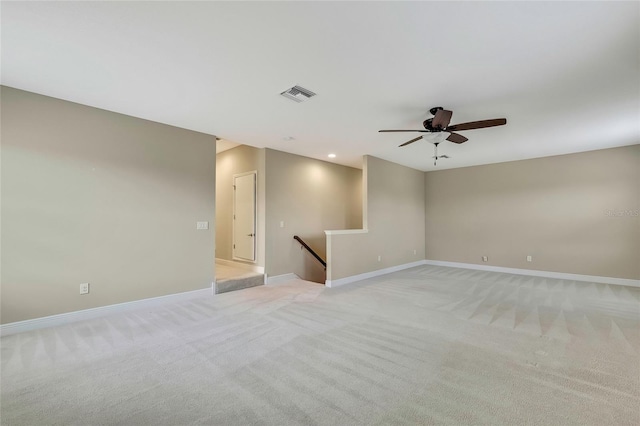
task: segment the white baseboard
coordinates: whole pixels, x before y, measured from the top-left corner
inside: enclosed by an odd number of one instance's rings
[[[23,332],[31,331],[80,321],[89,320],[111,314],[140,309],[153,307],[165,304],[171,302],[177,302],[203,296],[211,297],[211,288],[203,289],[150,298],[82,310],[27,320],[0,325],[0,336],[5,336]]]
[[[216,258],[214,262],[224,265],[241,269],[248,270],[254,272],[264,274],[264,267],[240,262],[232,261],[224,259]]]
[[[266,277],[268,276],[265,274],[265,284],[269,285],[270,284],[275,284],[293,280],[297,280],[301,278],[300,277],[293,273],[287,273],[289,274],[285,274],[273,276]]]
[[[511,268],[495,266],[431,260],[423,260],[414,262],[347,277],[335,280],[326,280],[325,285],[331,288],[374,277],[418,266],[425,265],[441,266],[468,269],[534,276],[559,279],[591,282],[636,287],[640,287],[640,280],[584,275],[546,271]]]
[[[168,295],[94,308],[16,322],[0,325],[0,336],[4,336],[86,320],[92,319],[115,313],[157,306],[171,302],[177,302],[200,296],[211,296],[212,288],[203,289]],[[640,287],[640,280],[585,275],[513,268],[495,266],[431,260],[422,260],[334,280],[326,280],[325,285],[331,288],[422,265],[429,265],[478,270],[561,279]],[[275,284],[287,281],[301,279],[295,273],[289,273],[270,277],[265,276],[265,284]]]
[[[591,282],[627,286],[640,287],[640,280],[585,275],[534,270],[520,269],[486,265],[472,264],[454,262],[430,260],[425,260],[424,264],[436,266],[440,266],[469,269],[506,273],[521,275],[526,275],[559,279]]]
[[[387,274],[414,267],[423,265],[425,264],[425,260],[418,261],[386,268],[369,272],[347,277],[334,280],[326,280],[325,283],[326,286],[332,288],[374,277]]]

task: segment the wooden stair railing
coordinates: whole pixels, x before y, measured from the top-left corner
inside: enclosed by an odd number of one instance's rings
[[[296,234],[293,238],[299,242],[302,246],[304,248],[307,250],[321,263],[325,270],[326,270],[326,262],[310,247],[298,236]]]

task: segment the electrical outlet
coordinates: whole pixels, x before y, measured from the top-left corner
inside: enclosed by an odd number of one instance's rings
[[[415,248],[413,251],[414,256],[415,255],[417,254],[417,250]]]
[[[81,283],[79,287],[79,294],[81,295],[88,294],[89,292],[89,283]]]
[[[488,261],[488,257],[486,256],[482,256],[482,258],[483,262],[487,262]]]
[[[378,258],[378,262],[382,261],[381,260],[381,255],[379,255]]]
[[[532,262],[532,256],[530,255],[528,255],[526,259],[528,263],[529,262]]]
[[[198,221],[196,225],[196,229],[199,230],[208,230],[209,228],[209,222],[207,221]]]

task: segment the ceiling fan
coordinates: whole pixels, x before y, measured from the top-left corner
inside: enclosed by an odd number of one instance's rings
[[[436,141],[439,143],[445,139],[441,133],[447,132],[450,133],[446,140],[459,144],[466,142],[468,138],[453,132],[498,126],[506,124],[506,118],[501,118],[477,121],[457,124],[449,126],[453,111],[445,110],[441,107],[435,107],[430,109],[430,113],[435,116],[426,120],[423,123],[425,130],[379,130],[379,132],[419,132],[440,134]],[[420,136],[404,143],[400,145],[400,147],[408,145],[423,138],[423,136]]]

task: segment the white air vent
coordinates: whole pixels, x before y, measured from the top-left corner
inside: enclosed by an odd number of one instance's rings
[[[316,95],[317,94],[307,89],[303,88],[299,86],[295,86],[281,93],[284,97],[299,103],[304,101]]]

